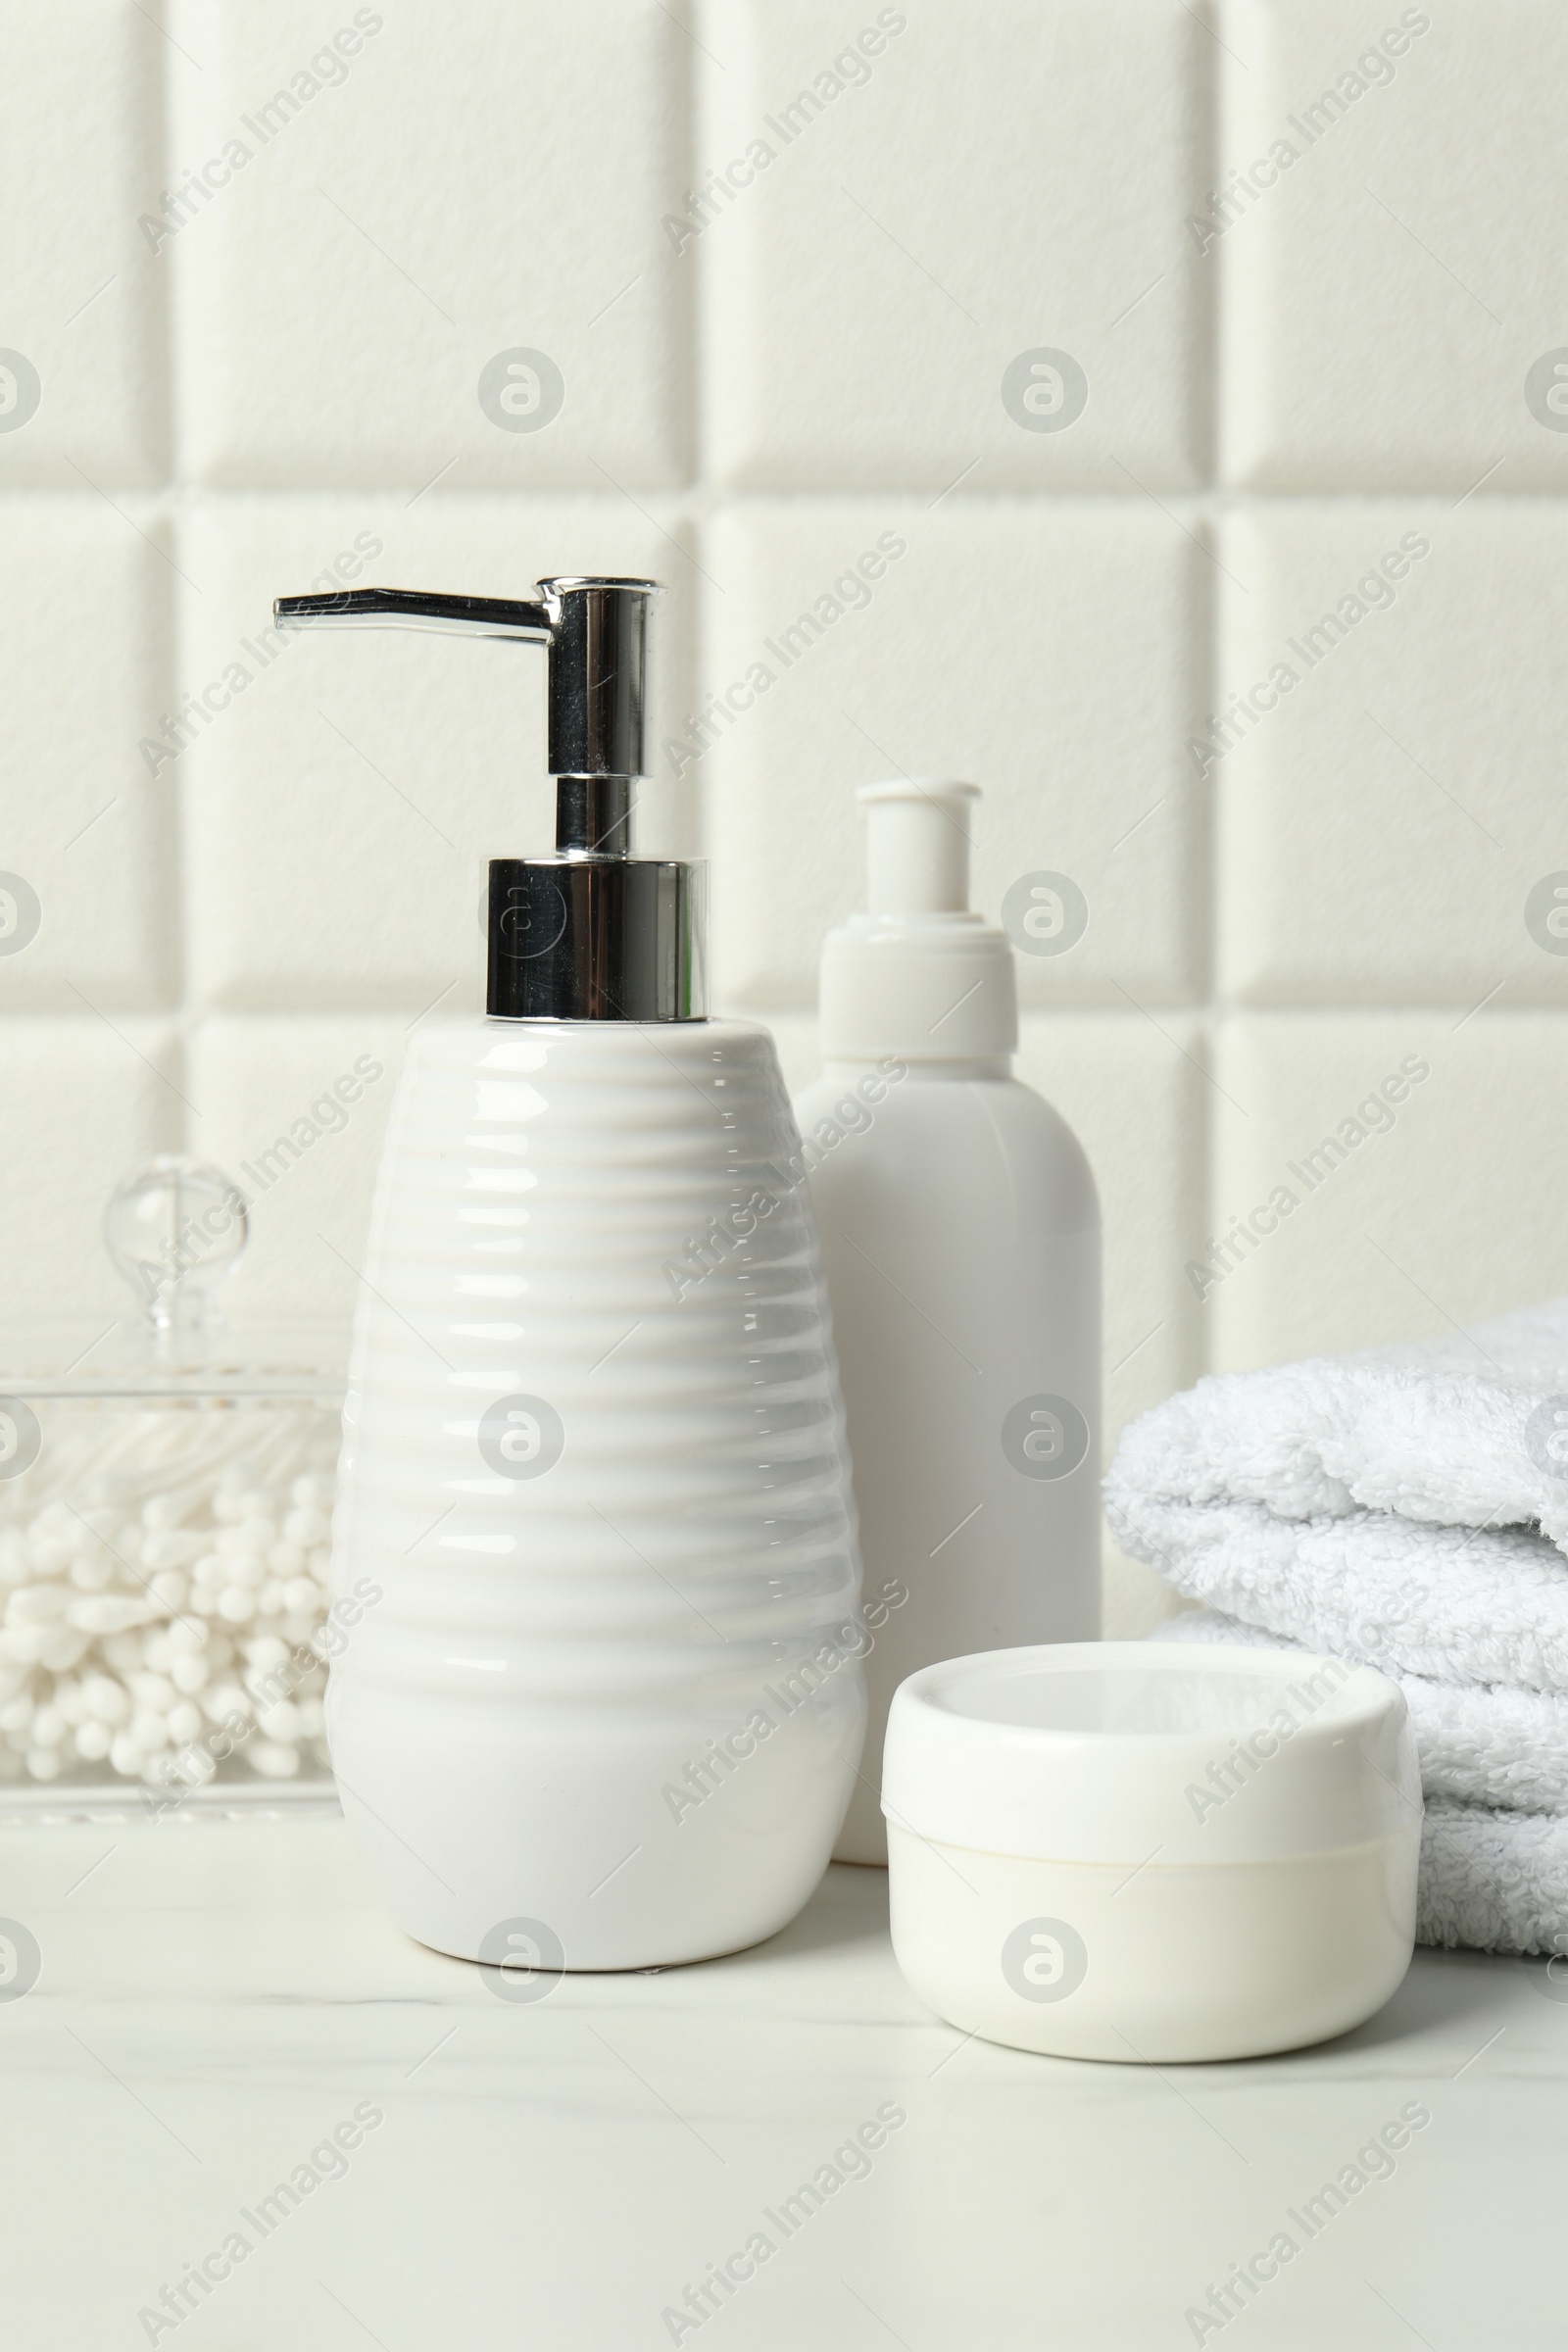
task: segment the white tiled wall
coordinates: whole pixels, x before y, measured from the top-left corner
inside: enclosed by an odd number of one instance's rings
[[[980,903],[1041,866],[1075,877],[1091,921],[1069,955],[1021,961],[1025,1075],[1059,1102],[1088,1143],[1106,1202],[1111,1426],[1200,1371],[1439,1327],[1568,1286],[1568,946],[1546,922],[1567,858],[1567,325],[1560,268],[1568,23],[1557,0],[10,0],[0,99],[7,270],[0,316],[0,653],[5,678],[0,863],[39,905],[0,959],[4,1305],[16,1311],[111,1305],[97,1211],[112,1177],[177,1141],[222,1164],[252,1159],[364,1057],[383,1073],[259,1202],[244,1297],[279,1309],[347,1312],[392,1074],[414,1025],[476,1004],[483,859],[549,840],[541,662],[525,650],[389,636],[277,642],[265,632],[274,593],[354,579],[519,593],[548,570],[647,571],[665,580],[645,845],[712,858],[720,1004],[774,1023],[792,1079],[810,1076],[815,950],[858,887],[854,784],[904,768],[981,780]],[[1285,1185],[1299,1196],[1271,1231],[1202,1267],[1209,1247]],[[1110,1587],[1113,1626],[1147,1618],[1151,1588],[1123,1566]],[[710,713],[760,661],[774,674],[738,716]],[[1312,1186],[1290,1172],[1333,1134],[1346,1152]],[[806,612],[818,625],[787,664],[766,649]],[[1356,1107],[1404,1068],[1395,1123]]]

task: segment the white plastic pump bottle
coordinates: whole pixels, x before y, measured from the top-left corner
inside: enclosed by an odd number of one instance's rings
[[[1010,1075],[1018,1028],[1012,955],[1004,935],[967,907],[970,824],[978,790],[970,783],[903,781],[860,788],[867,818],[867,910],[826,938],[820,977],[821,1079],[796,1102],[826,1274],[848,1424],[867,1600],[869,1725],[863,1761],[834,1857],[845,1862],[886,1863],[879,1776],[888,1711],[896,1685],[918,1669],[952,1656],[1014,1645],[1094,1639],[1099,1633],[1100,1226],[1095,1187],[1083,1151],[1055,1109]]]

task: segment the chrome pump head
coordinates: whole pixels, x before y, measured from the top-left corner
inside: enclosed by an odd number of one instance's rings
[[[273,610],[277,627],[396,627],[542,644],[548,649],[549,767],[558,784],[555,856],[489,861],[487,1011],[510,1019],[671,1021],[706,1018],[705,865],[634,857],[630,839],[635,781],[647,773],[644,744],[644,680],[648,612],[660,584],[633,578],[549,578],[538,583],[538,602],[373,588],[276,599]]]

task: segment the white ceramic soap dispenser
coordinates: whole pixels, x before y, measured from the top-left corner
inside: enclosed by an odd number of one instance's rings
[[[865,1661],[871,1711],[864,1760],[836,1850],[838,1860],[884,1864],[888,1851],[878,1797],[883,1740],[892,1693],[903,1678],[943,1658],[1005,1646],[1093,1639],[1099,1632],[1100,1227],[1095,1187],[1083,1151],[1057,1112],[1010,1075],[1018,1026],[1012,955],[1004,935],[968,909],[969,832],[977,789],[970,784],[903,781],[860,789],[867,819],[867,909],[826,939],[820,977],[821,1079],[797,1103],[827,1277],[848,1421],[867,1591],[879,1598]]]
[[[761,1028],[705,1017],[701,866],[629,855],[629,803],[643,760],[643,671],[651,582],[550,579],[533,603],[372,590],[280,600],[279,624],[402,624],[547,644],[557,855],[490,864],[488,1017],[416,1028],[398,1091],[372,1216],[350,1376],[332,1576],[339,1594],[374,1593],[331,1676],[326,1725],[346,1814],[407,1931],[438,1950],[494,1964],[510,1998],[531,1998],[564,1969],[617,1969],[688,1961],[745,1946],[783,1927],[815,1887],[842,1819],[864,1733],[858,1561],[837,1379],[809,1206],[787,1173],[797,1142],[770,1037]]]

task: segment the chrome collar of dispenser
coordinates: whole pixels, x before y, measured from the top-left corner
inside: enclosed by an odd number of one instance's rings
[[[512,1019],[672,1021],[706,1018],[706,867],[682,861],[639,858],[630,855],[633,784],[647,773],[644,747],[644,682],[648,610],[660,584],[639,579],[557,577],[538,582],[539,602],[373,588],[282,598],[273,607],[277,626],[388,626],[544,644],[548,649],[549,767],[557,782],[556,849],[553,858],[492,859],[489,868],[487,1012]]]

